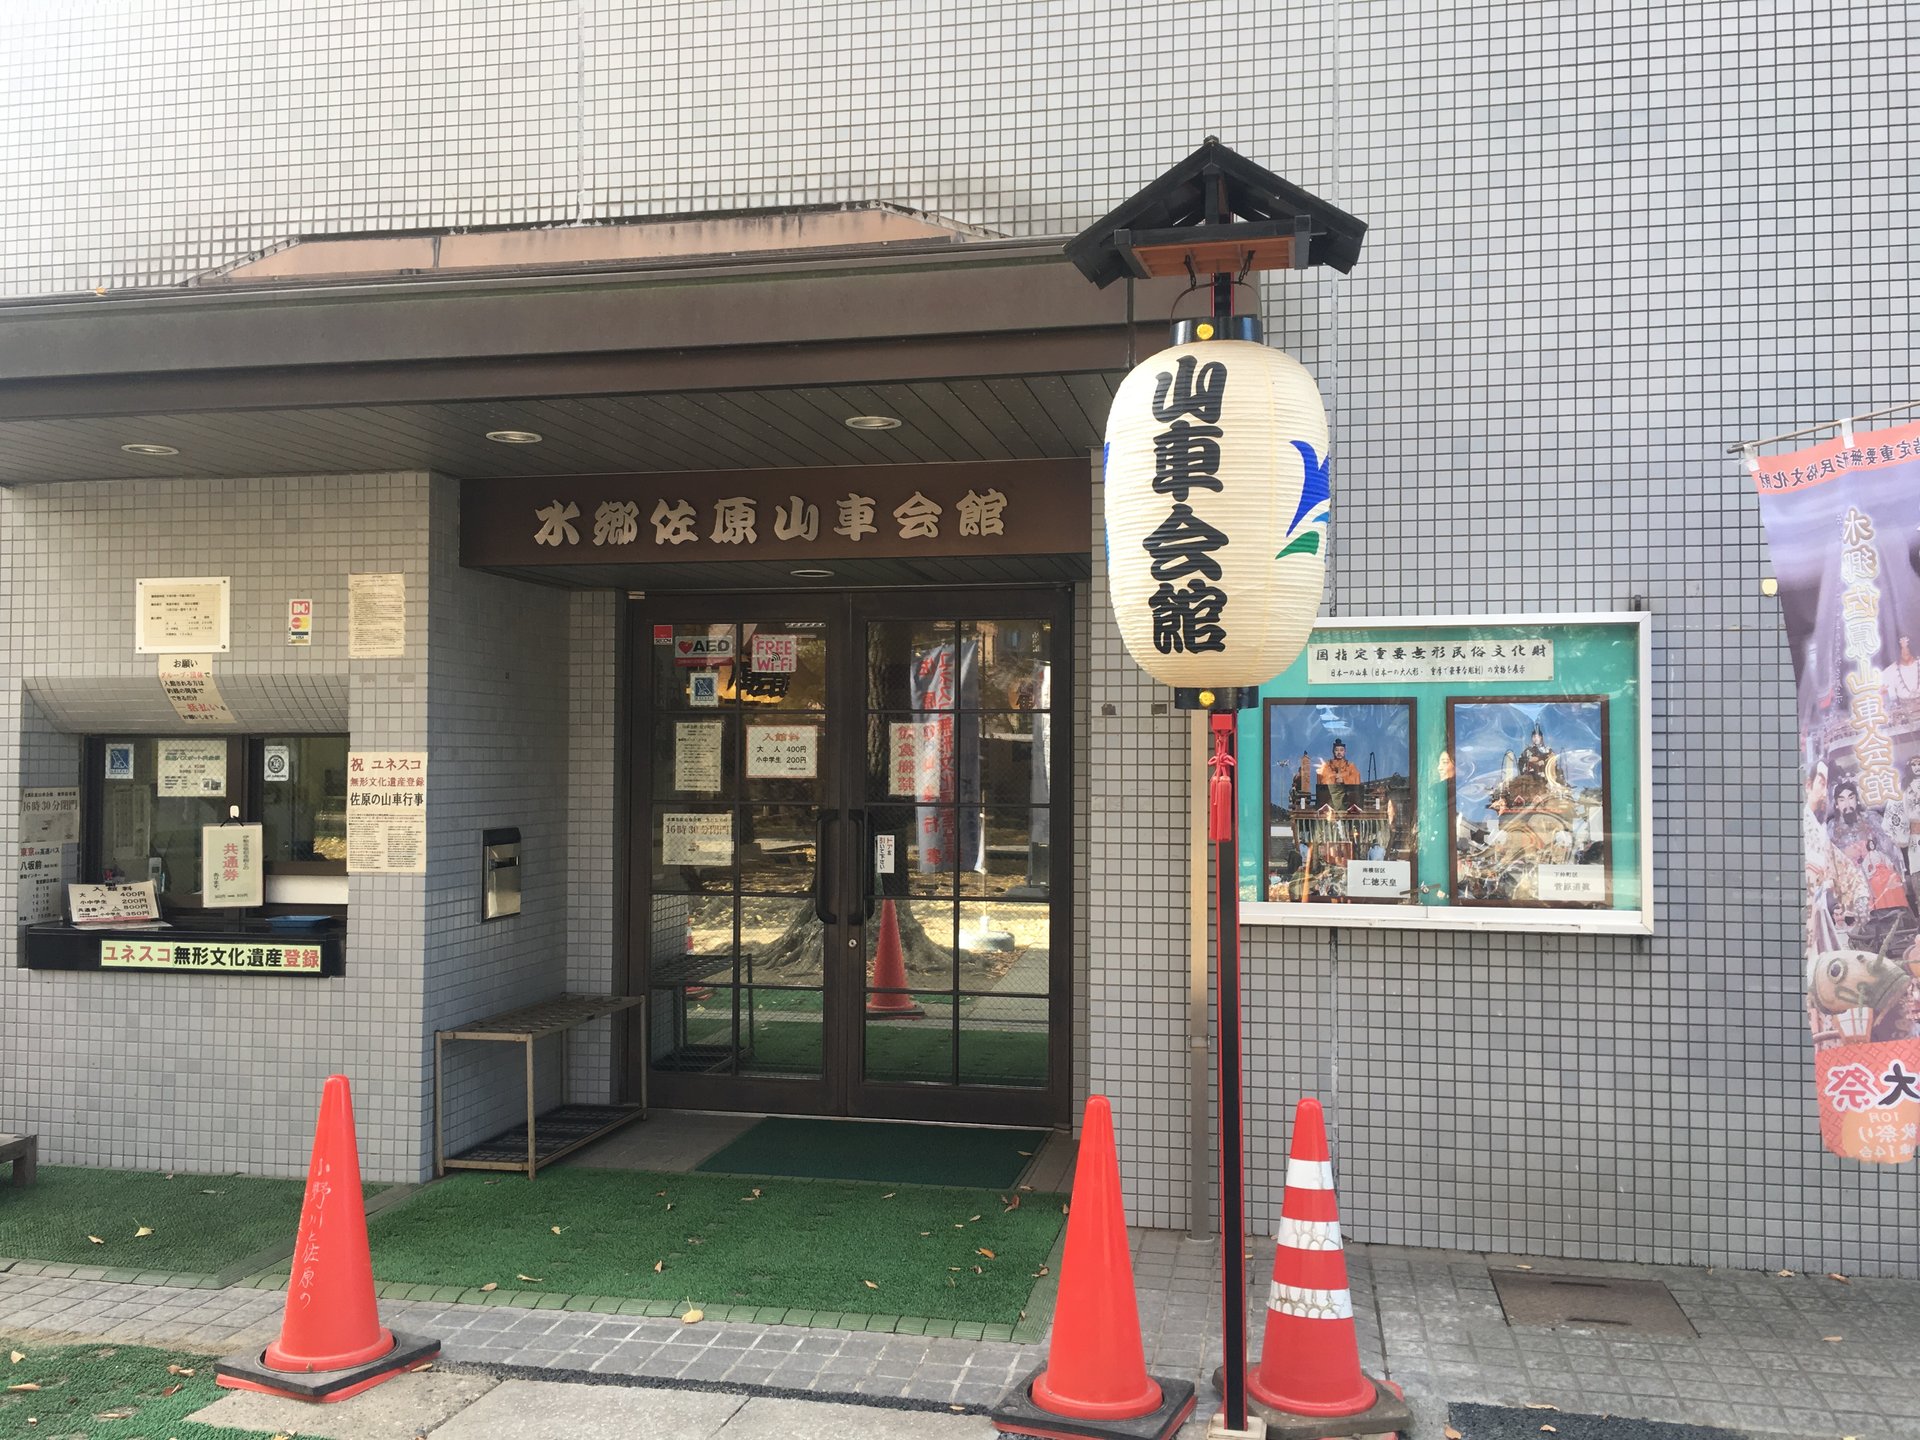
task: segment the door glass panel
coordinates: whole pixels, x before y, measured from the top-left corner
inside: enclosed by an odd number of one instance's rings
[[[742,1034],[746,1044],[740,1067],[742,1073],[786,1077],[817,1077],[823,1073],[823,1018],[822,991],[815,989],[754,988],[743,991]]]
[[[1050,708],[1051,652],[1051,624],[1039,619],[964,621],[959,628],[962,640],[976,648],[981,676],[979,705],[984,709],[1043,710]]]
[[[741,644],[739,694],[742,707],[750,713],[756,710],[776,710],[790,715],[797,711],[824,713],[827,702],[827,627],[824,621],[745,623],[741,628]]]
[[[673,984],[694,983],[730,983],[733,978],[734,952],[734,902],[730,896],[717,897],[659,894],[653,899],[652,958],[654,981]]]
[[[1049,1001],[1043,996],[1003,996],[964,997],[960,1002],[958,1037],[959,1082],[963,1084],[1043,1088],[1048,1080]]]
[[[1043,901],[1048,898],[1051,824],[1049,808],[1044,806],[990,807],[984,814],[985,835],[980,867],[959,872],[961,896]]]
[[[923,1016],[916,1018],[871,1015],[867,1016],[864,1052],[865,1079],[876,1082],[951,1085],[953,1081],[954,1051],[950,997],[942,996],[931,999]]]
[[[652,1066],[658,1070],[725,1074],[732,1072],[734,1059],[733,1028],[734,989],[726,986],[679,985],[653,988],[650,1011]]]
[[[958,628],[950,621],[908,620],[879,620],[868,623],[867,659],[868,679],[866,704],[870,710],[918,710],[955,708],[960,678],[952,667]]]
[[[1051,908],[1044,904],[1004,903],[966,901],[959,906],[958,989],[964,992],[1007,991],[1034,994],[1049,993]]]
[[[866,928],[867,989],[948,992],[954,988],[953,951],[954,908],[951,901],[903,897],[882,899]],[[892,914],[899,939],[897,957],[887,956],[889,972],[896,963],[904,966],[904,988],[892,976],[880,974],[880,948],[888,933],[888,915]]]
[[[738,767],[735,716],[717,710],[711,714],[663,714],[652,727],[652,794],[656,801],[710,803],[731,800],[736,794]]]
[[[803,804],[745,805],[739,809],[740,846],[739,872],[742,891],[799,894],[811,893],[815,883],[815,846],[819,815],[816,807]]]
[[[737,628],[730,624],[672,625],[670,638],[657,633],[651,647],[655,711],[685,711],[727,707],[735,702],[734,653],[737,640]],[[694,676],[711,676],[713,684],[695,683]]]
[[[811,899],[793,900],[748,896],[741,899],[740,962],[744,983],[820,987],[823,983],[824,927],[816,916]]]

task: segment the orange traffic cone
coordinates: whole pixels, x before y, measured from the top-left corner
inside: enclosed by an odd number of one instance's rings
[[[1323,1114],[1318,1099],[1302,1098],[1296,1110],[1260,1363],[1248,1382],[1250,1407],[1266,1424],[1269,1437],[1373,1435],[1410,1427],[1411,1416],[1395,1388],[1376,1384],[1362,1373]]]
[[[379,1324],[348,1079],[336,1074],[325,1081],[280,1336],[262,1352],[227,1358],[216,1365],[217,1384],[318,1402],[343,1401],[439,1353],[440,1342],[400,1336]]]
[[[1001,1432],[1066,1440],[1070,1437],[1098,1437],[1102,1440],[1162,1440],[1177,1430],[1194,1408],[1194,1387],[1190,1382],[1151,1378],[1146,1370],[1109,1102],[1095,1095],[1087,1102],[1072,1194],[1052,1335],[1046,1363],[1008,1392],[989,1414]]]
[[[873,974],[866,1009],[868,1015],[898,1018],[922,1018],[926,1012],[906,991],[908,984],[894,899],[884,899],[881,906],[880,926],[875,955]]]

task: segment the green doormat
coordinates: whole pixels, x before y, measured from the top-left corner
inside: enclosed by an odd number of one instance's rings
[[[1013,1184],[1048,1134],[1045,1130],[1002,1130],[971,1127],[787,1117],[765,1118],[695,1168],[701,1172],[742,1175],[771,1175],[925,1185],[973,1186],[1003,1189]]]
[[[765,1323],[860,1325],[860,1317],[913,1317],[1012,1328],[1026,1311],[1065,1219],[1058,1195],[772,1178],[611,1171],[555,1166],[535,1179],[464,1172],[430,1185],[370,1221],[374,1275],[389,1295],[397,1285],[429,1287],[411,1294],[560,1306],[567,1296],[594,1296],[604,1310],[616,1299],[640,1302],[641,1313],[752,1312]]]

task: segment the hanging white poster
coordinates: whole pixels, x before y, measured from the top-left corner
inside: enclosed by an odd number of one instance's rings
[[[726,813],[662,813],[662,864],[668,866],[718,867],[731,864],[733,857],[732,816]]]
[[[202,826],[201,864],[203,904],[209,908],[255,906],[263,903],[263,827],[258,824],[223,824]]]
[[[722,787],[722,743],[724,727],[721,721],[675,722],[675,789],[684,792],[717,793]]]
[[[163,690],[169,702],[182,720],[196,724],[235,724],[237,719],[224,700],[213,677],[211,655],[170,654],[161,656],[158,662],[158,672]]]
[[[814,779],[818,773],[818,726],[804,724],[779,724],[775,725],[748,725],[747,730],[747,775],[749,779]]]
[[[348,760],[346,807],[348,873],[352,874],[425,874],[425,858],[427,753],[421,752],[352,751]]]
[[[223,797],[226,793],[227,741],[223,738],[207,740],[162,738],[156,742],[158,795],[162,797]]]

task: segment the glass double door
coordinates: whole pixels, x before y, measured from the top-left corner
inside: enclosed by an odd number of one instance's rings
[[[662,1106],[1012,1123],[1053,1123],[1067,1116],[1071,751],[1067,596],[1054,590],[674,597],[634,602],[635,939],[650,998],[645,1064],[651,1101]]]

